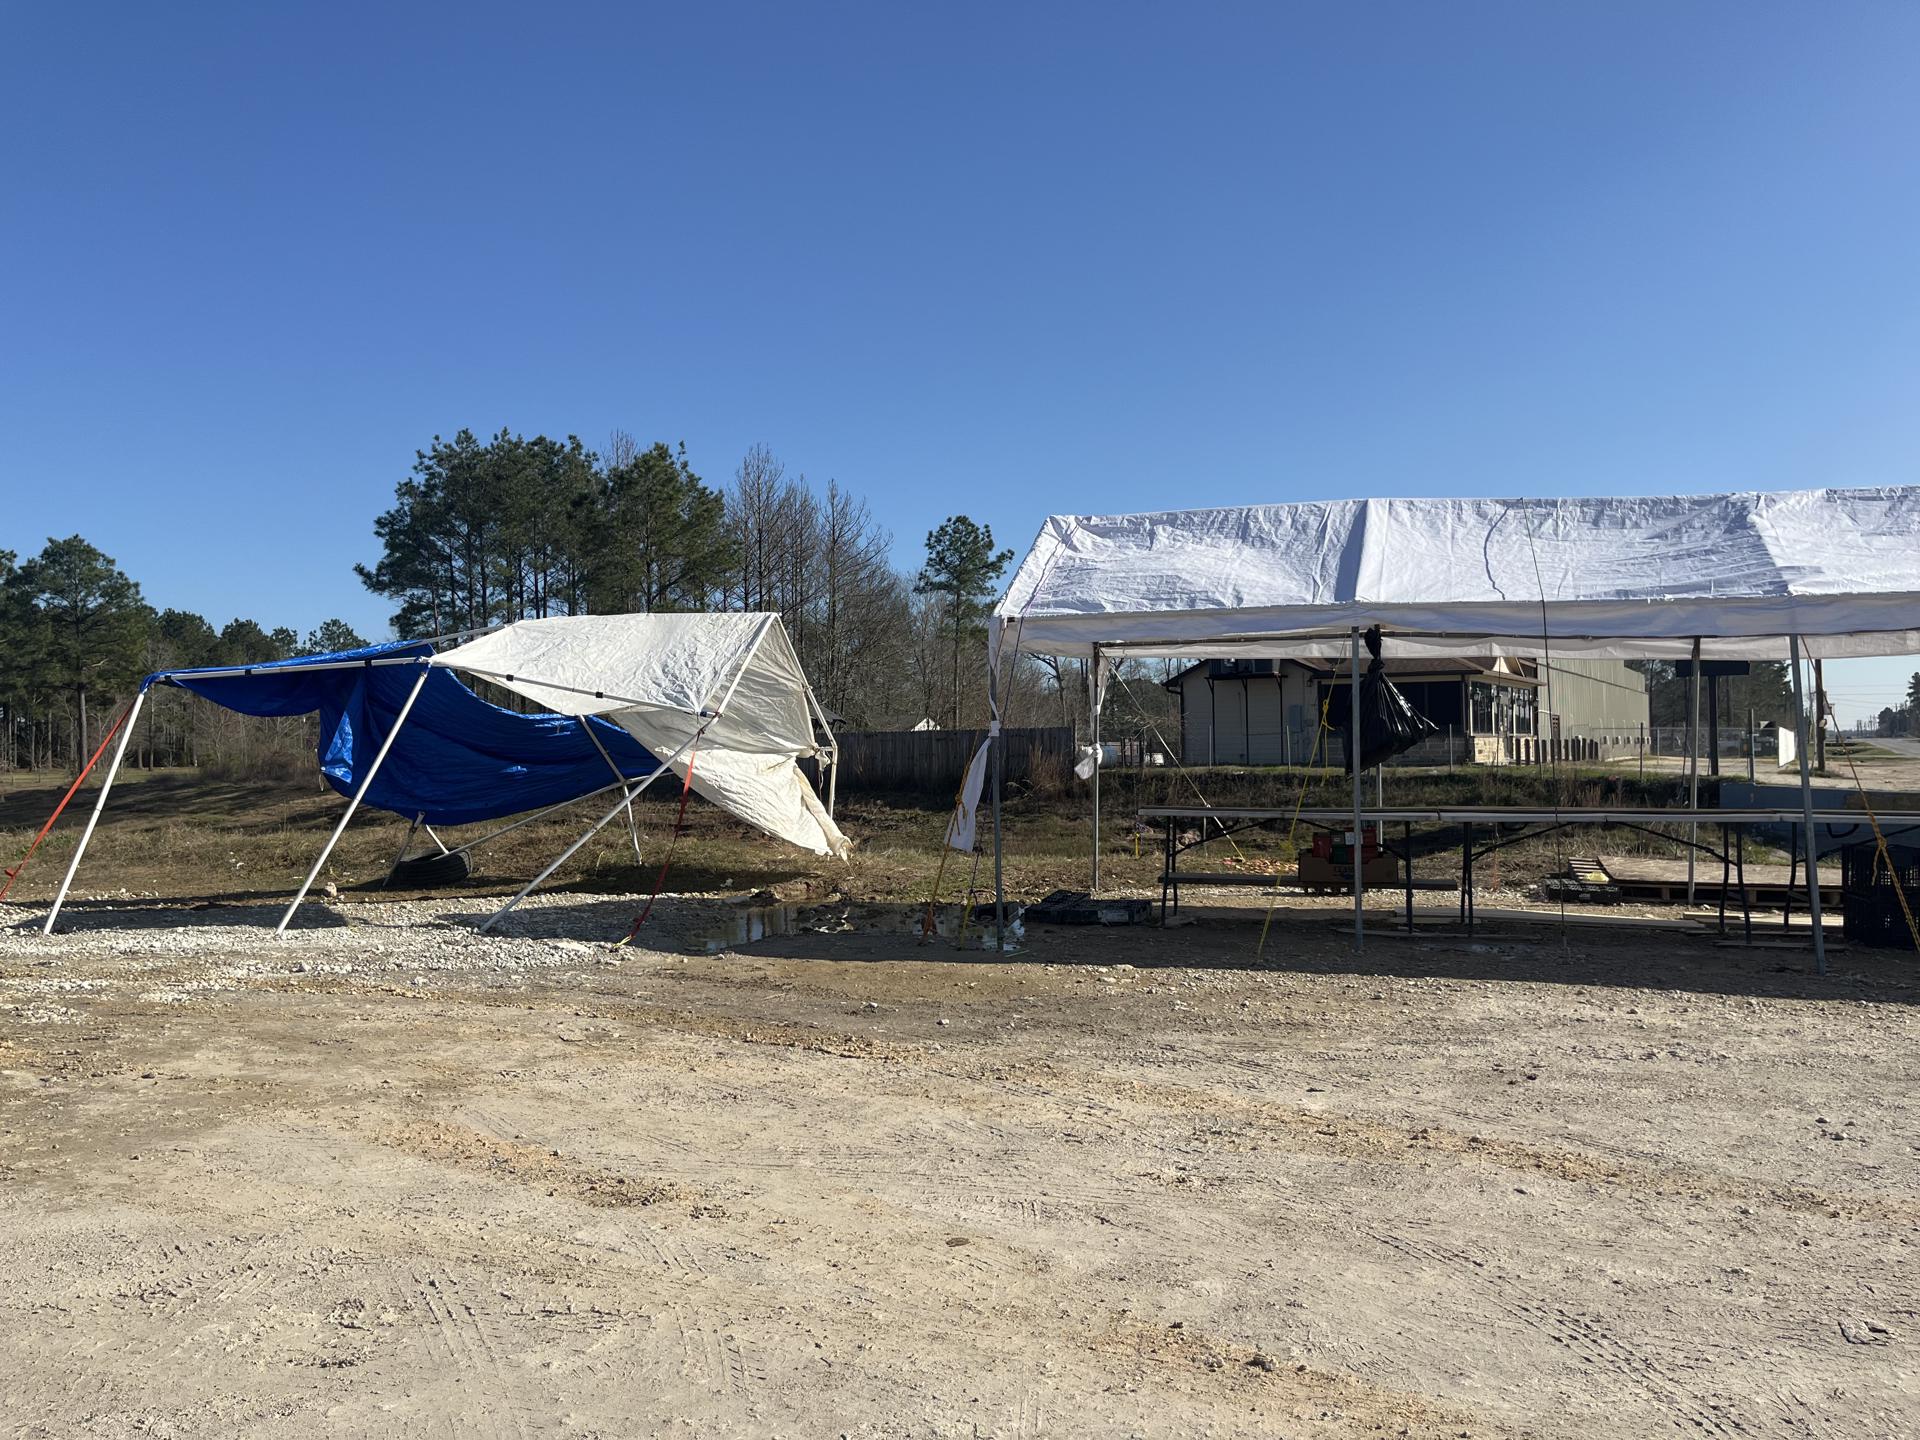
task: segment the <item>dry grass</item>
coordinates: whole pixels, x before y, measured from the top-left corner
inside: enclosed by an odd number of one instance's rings
[[[288,894],[298,885],[340,812],[341,800],[314,780],[227,779],[201,771],[124,772],[77,881],[77,895],[128,894],[173,900],[255,900]],[[678,892],[778,890],[783,897],[842,895],[861,901],[920,901],[938,884],[942,899],[992,887],[992,861],[942,852],[945,802],[915,797],[854,797],[841,800],[840,823],[857,844],[849,864],[808,856],[752,830],[696,798],[688,812],[688,831],[674,850],[667,889]],[[1189,772],[1117,770],[1103,777],[1103,883],[1119,889],[1155,890],[1160,869],[1160,837],[1134,820],[1141,805],[1208,802],[1291,808],[1306,782],[1308,806],[1342,806],[1352,793],[1344,776],[1277,770]],[[1563,804],[1680,803],[1675,777],[1625,777],[1604,772],[1484,771],[1394,772],[1387,780],[1388,804],[1543,803],[1554,790]],[[1023,898],[1088,883],[1090,799],[1079,792],[1028,789],[1009,794],[1003,809],[1008,889]],[[605,828],[549,883],[591,893],[651,890],[668,847],[679,796],[666,786],[637,802],[641,858],[622,823]],[[537,872],[600,812],[596,803],[585,803],[479,847],[468,888],[477,893],[509,892]],[[353,821],[321,879],[345,891],[379,889],[406,831],[403,819],[367,811]],[[69,782],[63,775],[12,775],[0,784],[0,855],[13,865]],[[95,792],[91,784],[76,799],[9,897],[30,904],[49,900],[72,853]],[[1585,832],[1534,839],[1500,853],[1502,883],[1522,883],[1559,870],[1569,854],[1593,853],[1600,837]],[[1291,866],[1286,824],[1282,823],[1212,846],[1221,863],[1267,872]],[[1608,831],[1605,847],[1613,853],[1680,854],[1677,846],[1628,831]],[[449,846],[479,836],[489,826],[443,830]],[[1444,869],[1450,862],[1437,855],[1422,865]]]

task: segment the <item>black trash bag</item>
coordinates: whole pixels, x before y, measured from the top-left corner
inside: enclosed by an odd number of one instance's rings
[[[1397,688],[1385,679],[1380,627],[1373,626],[1362,635],[1371,657],[1351,716],[1359,723],[1360,743],[1357,749],[1363,771],[1411,749],[1440,728],[1415,710]],[[1352,773],[1352,760],[1357,748],[1351,743],[1353,726],[1351,719],[1348,729],[1348,773]]]

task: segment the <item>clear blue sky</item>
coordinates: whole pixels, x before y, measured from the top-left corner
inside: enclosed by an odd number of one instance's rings
[[[756,440],[807,474],[866,494],[910,565],[928,528],[963,509],[1021,550],[1046,513],[1364,495],[1678,492],[1920,481],[1920,8],[1900,0],[1318,3],[1232,6],[10,5],[0,17],[0,466],[0,547],[24,550],[77,530],[115,556],[156,603],[306,629],[330,614],[379,632],[389,610],[350,574],[417,446],[460,427],[685,440],[698,470],[719,481]],[[1892,700],[1913,661],[1851,666],[1834,681],[1843,713]]]

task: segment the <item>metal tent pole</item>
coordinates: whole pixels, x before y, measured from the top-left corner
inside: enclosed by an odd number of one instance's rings
[[[627,785],[628,779],[593,730],[591,724],[591,717],[583,715],[578,717],[581,727],[623,788]],[[626,808],[631,840],[637,864],[644,864],[637,828],[637,817],[632,807],[632,798],[629,794]]]
[[[1790,636],[1790,650],[1794,689],[1796,732],[1801,788],[1804,839],[1810,918],[1812,926],[1816,973],[1825,975],[1827,967],[1822,924],[1816,841],[1814,830],[1810,762],[1802,677],[1800,636]]]
[[[137,695],[128,713],[112,763],[104,779],[94,807],[43,926],[43,934],[50,934],[102,812],[124,756],[146,693],[144,687]]]
[[[1688,723],[1689,743],[1689,810],[1698,811],[1699,732],[1700,691],[1702,666],[1700,637],[1692,641],[1692,680]],[[1689,837],[1687,883],[1687,904],[1692,905],[1695,900],[1695,877],[1697,830],[1697,823],[1689,826]]]
[[[1353,867],[1354,922],[1355,949],[1364,950],[1364,926],[1363,915],[1364,893],[1362,785],[1360,763],[1360,723],[1359,698],[1361,679],[1361,631],[1356,625],[1351,632],[1352,664],[1352,683],[1349,712],[1349,764],[1352,775],[1352,795],[1354,834],[1350,855]]]
[[[1004,885],[1002,821],[1001,811],[1003,772],[998,698],[997,655],[990,651],[988,680],[990,765],[991,771],[995,901],[994,912],[996,953],[1004,954],[1006,947],[1005,925],[1006,909]]]
[[[382,883],[382,888],[389,888],[399,867],[403,861],[413,838],[424,822],[424,812],[417,812],[407,831],[391,865],[385,879]]]
[[[622,795],[612,808],[500,909],[478,927],[478,933],[485,933],[509,913],[626,807],[662,774],[669,773],[671,765],[691,748],[704,732],[707,724],[703,724],[673,752],[658,764],[657,768],[635,786],[621,785]]]
[[[1100,720],[1101,702],[1101,659],[1099,647],[1095,645],[1089,671],[1090,733],[1093,752],[1092,803],[1091,892],[1097,895],[1100,885],[1101,762]]]
[[[276,936],[283,935],[346,827],[362,801],[408,716],[431,671],[431,666],[421,663],[419,676],[383,742],[362,782],[275,930]]]

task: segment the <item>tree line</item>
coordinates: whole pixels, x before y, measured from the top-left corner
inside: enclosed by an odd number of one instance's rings
[[[417,452],[389,507],[372,522],[379,553],[354,569],[364,587],[392,602],[391,631],[401,640],[447,636],[524,618],[645,611],[755,610],[780,613],[821,701],[842,727],[968,726],[984,722],[984,622],[1011,559],[985,526],[955,515],[928,536],[925,563],[909,574],[892,565],[893,540],[857,494],[792,473],[766,446],[753,446],[724,481],[711,484],[695,471],[684,446],[642,445],[619,430],[597,451],[578,440],[500,432],[483,439],[464,429]],[[0,553],[0,767],[74,769],[91,754],[143,675],[166,669],[259,663],[367,644],[346,622],[330,618],[305,635],[239,617],[218,628],[192,611],[153,608],[116,562],[80,536],[49,540],[38,556]],[[247,721],[163,686],[150,693],[128,754],[135,765],[209,765],[238,773],[297,768],[310,735],[302,723]],[[1033,685],[1014,687],[1016,706],[1049,720],[1060,697],[1043,695],[1055,678],[1035,671]]]

